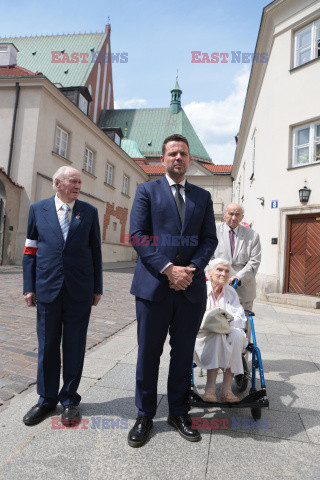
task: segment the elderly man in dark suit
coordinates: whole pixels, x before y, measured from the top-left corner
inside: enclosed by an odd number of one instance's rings
[[[26,241],[23,260],[24,288],[24,297],[28,306],[37,306],[38,362],[37,382],[38,402],[23,418],[24,423],[30,426],[39,423],[54,409],[59,400],[63,407],[62,423],[68,427],[80,422],[81,415],[78,407],[81,398],[77,391],[81,377],[84,359],[87,329],[92,305],[98,305],[102,292],[102,266],[100,230],[97,209],[88,203],[78,200],[81,184],[81,174],[76,169],[66,166],[61,168],[55,173],[53,186],[57,191],[56,195],[48,199],[37,202],[30,207]],[[61,363],[60,354],[61,338],[63,357],[63,385],[59,393],[60,371]]]
[[[195,341],[206,305],[206,285],[204,269],[214,252],[217,242],[212,201],[209,192],[186,182],[185,175],[190,163],[189,143],[185,137],[177,134],[166,138],[163,145],[161,161],[166,170],[166,175],[160,179],[139,185],[131,212],[131,223],[130,228],[131,242],[139,256],[130,293],[136,296],[136,308],[138,327],[138,340],[139,344],[136,377],[136,405],[138,409],[137,421],[128,436],[128,444],[133,447],[140,447],[145,443],[152,427],[157,405],[157,384],[160,358],[168,331],[170,335],[171,355],[168,382],[169,424],[178,430],[182,437],[190,441],[197,441],[201,439],[199,432],[191,428],[191,420],[188,414],[188,394]]]

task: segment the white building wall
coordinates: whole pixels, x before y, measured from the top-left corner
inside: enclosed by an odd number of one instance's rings
[[[243,153],[239,158],[240,164],[236,171],[235,181],[236,187],[241,178],[240,192],[244,189],[243,205],[245,209],[245,219],[260,234],[262,246],[262,260],[258,275],[259,295],[273,291],[283,291],[286,241],[285,220],[288,213],[298,213],[311,210],[320,212],[320,165],[318,164],[291,169],[292,126],[314,120],[320,120],[320,91],[319,87],[320,71],[320,60],[304,65],[290,72],[293,40],[293,28],[301,24],[302,12],[290,18],[290,29],[287,18],[283,24],[287,29],[282,32],[282,24],[277,25],[278,35],[274,38],[269,60],[247,137]],[[308,206],[300,205],[298,190],[304,186],[305,180],[312,191]],[[250,181],[253,150],[252,135],[256,129],[255,164],[254,179]],[[271,209],[271,200],[278,200],[279,209]],[[270,244],[273,237],[278,239],[278,245]],[[264,197],[265,203],[263,207],[257,197]],[[320,18],[320,6],[318,1],[318,18]],[[245,176],[243,170],[244,161],[246,165]]]

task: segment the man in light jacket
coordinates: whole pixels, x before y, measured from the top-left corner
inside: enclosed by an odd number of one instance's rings
[[[240,205],[231,203],[225,206],[223,214],[224,222],[217,225],[217,229],[218,245],[215,252],[215,258],[221,257],[229,261],[232,268],[232,275],[229,280],[231,284],[236,278],[240,283],[237,291],[241,304],[245,310],[252,310],[253,302],[256,296],[256,281],[255,277],[261,261],[261,248],[259,236],[255,231],[250,228],[240,225],[244,215],[244,210]]]

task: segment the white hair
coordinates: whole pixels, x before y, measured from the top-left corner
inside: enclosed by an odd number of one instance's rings
[[[54,190],[57,190],[55,183],[55,180],[58,179],[62,180],[65,176],[69,170],[74,170],[80,173],[80,172],[72,167],[68,166],[62,166],[54,173],[53,178],[53,182],[52,186]]]
[[[226,204],[223,209],[223,213],[225,213],[230,205],[236,205],[236,206],[241,208],[243,216],[245,212],[243,207],[242,205],[231,202],[231,203]]]
[[[219,265],[228,265],[231,269],[231,266],[229,262],[225,259],[220,257],[221,258],[217,258],[210,260],[205,270],[206,275],[209,276],[214,268],[215,268]]]

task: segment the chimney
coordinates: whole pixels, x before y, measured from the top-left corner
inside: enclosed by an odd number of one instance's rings
[[[17,64],[17,54],[18,50],[13,43],[0,43],[0,67],[4,67],[13,66]]]

